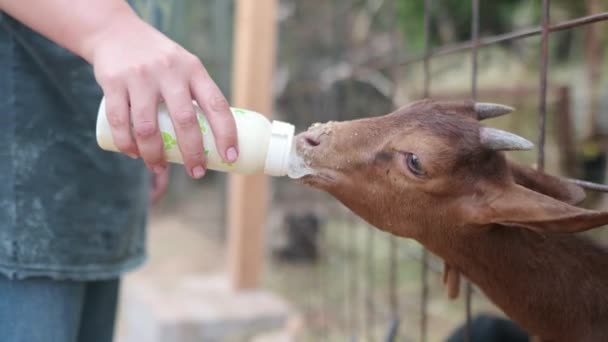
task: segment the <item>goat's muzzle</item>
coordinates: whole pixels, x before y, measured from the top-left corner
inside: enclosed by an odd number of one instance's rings
[[[318,165],[326,163],[324,161],[333,159],[331,152],[328,148],[328,140],[331,133],[331,123],[326,124],[315,124],[306,131],[297,135],[295,139],[296,147],[296,151],[308,166],[315,171],[313,174],[303,177],[302,181],[308,185],[315,187],[324,188],[324,185],[329,185],[335,182],[336,178],[335,172],[327,168],[328,165]]]

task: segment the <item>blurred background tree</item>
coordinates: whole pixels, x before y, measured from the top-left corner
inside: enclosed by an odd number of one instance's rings
[[[480,1],[480,36],[496,35],[508,32],[518,28],[525,28],[538,25],[541,20],[541,7],[542,1],[516,0],[496,0],[492,1]],[[471,1],[449,0],[436,0],[431,2],[434,14],[431,18],[431,46],[437,46],[450,43],[469,40],[471,36],[472,7]],[[405,43],[410,52],[421,53],[424,48],[424,1],[397,0],[399,25],[404,37],[407,37]],[[587,13],[586,3],[591,1],[553,0],[551,4],[553,21],[583,16]],[[570,33],[559,36],[558,43],[554,44],[561,52],[559,57],[562,61],[574,37],[571,31]],[[606,0],[592,0],[604,6],[608,4]],[[504,45],[512,45],[517,43],[509,42]]]

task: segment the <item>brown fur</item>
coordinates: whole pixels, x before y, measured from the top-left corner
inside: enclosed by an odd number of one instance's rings
[[[480,143],[479,134],[480,124],[476,119],[472,102],[440,102],[423,99],[386,116],[316,126],[298,137],[298,151],[317,173],[303,179],[306,184],[327,191],[372,225],[399,236],[416,239],[431,251],[446,260],[446,279],[451,297],[455,296],[460,273],[465,275],[511,318],[531,333],[547,341],[608,341],[608,251],[575,233],[594,228],[608,223],[608,212],[591,211],[573,206],[584,198],[583,190],[560,179],[508,161],[502,153],[486,149]],[[417,177],[407,169],[406,153],[417,154],[426,173]],[[319,142],[318,147],[308,144],[312,140]]]

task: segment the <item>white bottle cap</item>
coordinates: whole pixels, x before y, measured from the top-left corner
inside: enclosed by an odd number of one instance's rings
[[[273,121],[271,135],[265,165],[264,173],[270,176],[283,176],[287,175],[288,171],[290,154],[292,150],[293,138],[294,140],[295,127],[291,124],[279,121]]]

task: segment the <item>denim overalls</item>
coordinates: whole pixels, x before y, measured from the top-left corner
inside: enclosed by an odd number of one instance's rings
[[[92,68],[83,60],[44,38],[0,11],[0,274],[17,280],[30,276],[43,276],[55,279],[86,280],[100,280],[119,277],[123,273],[140,265],[145,257],[144,229],[147,217],[149,176],[141,160],[133,160],[120,154],[102,151],[96,143],[95,128],[97,109],[102,93],[94,78]]]

